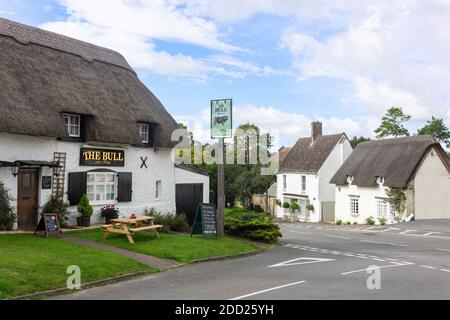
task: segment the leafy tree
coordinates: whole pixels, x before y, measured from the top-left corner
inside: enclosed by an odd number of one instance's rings
[[[429,121],[428,120],[425,126],[418,130],[418,135],[431,135],[437,140],[442,143],[446,144],[448,147],[450,144],[450,131],[449,129],[444,122],[443,119],[439,119],[434,117]]]
[[[6,187],[3,182],[0,181],[0,231],[4,229],[9,230],[11,229],[12,225],[16,218],[16,214],[15,214],[13,206],[11,205],[11,201],[12,199]]]
[[[353,149],[359,144],[363,142],[370,141],[370,138],[366,138],[362,136],[359,137],[355,136],[354,136],[351,140],[350,142]]]
[[[398,107],[392,107],[387,110],[386,114],[383,116],[381,124],[375,131],[377,138],[405,136],[410,136],[409,131],[402,124],[406,122],[412,117],[403,112],[402,108]]]

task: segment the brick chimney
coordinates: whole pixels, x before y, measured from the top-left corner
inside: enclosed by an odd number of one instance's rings
[[[311,144],[313,144],[318,137],[321,136],[322,136],[322,123],[318,121],[311,123]]]

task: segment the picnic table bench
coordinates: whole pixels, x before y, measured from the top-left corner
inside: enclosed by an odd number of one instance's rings
[[[133,219],[131,218],[125,218],[111,219],[112,224],[102,225],[103,233],[103,239],[106,239],[110,233],[123,234],[127,236],[128,241],[132,244],[134,244],[133,235],[136,232],[151,230],[155,232],[159,240],[160,237],[157,230],[163,227],[162,225],[154,225],[154,217],[141,216]],[[149,224],[143,224],[147,222]]]

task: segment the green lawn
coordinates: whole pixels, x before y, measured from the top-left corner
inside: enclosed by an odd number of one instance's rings
[[[104,243],[118,247],[157,257],[171,259],[183,263],[198,259],[230,255],[252,251],[262,248],[259,245],[245,241],[243,241],[228,237],[224,237],[216,239],[204,239],[200,236],[179,235],[172,234],[160,233],[161,239],[157,239],[155,233],[145,232],[138,232],[133,237],[136,244],[130,244],[125,236],[116,234],[112,234],[105,240],[102,239],[102,231],[98,229],[71,232],[70,235],[76,237]]]
[[[66,273],[67,267],[71,265],[78,265],[81,270],[81,279],[82,283],[143,270],[153,270],[148,267],[133,260],[116,254],[71,243],[51,238],[46,239],[30,235],[0,235],[0,299],[7,299],[15,296],[43,291],[58,288],[65,287],[68,275]]]

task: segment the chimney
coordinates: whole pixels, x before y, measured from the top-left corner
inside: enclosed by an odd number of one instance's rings
[[[311,125],[311,144],[313,144],[318,137],[322,135],[322,123],[318,121],[316,122],[312,122]]]

